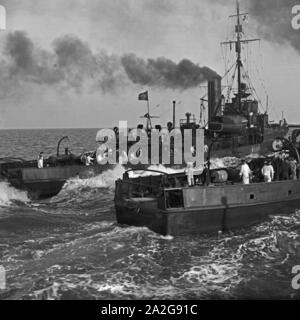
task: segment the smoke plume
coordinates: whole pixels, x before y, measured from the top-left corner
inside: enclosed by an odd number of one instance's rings
[[[78,37],[68,35],[55,39],[52,44],[53,50],[51,52],[40,49],[34,43],[24,32],[16,31],[7,35],[4,52],[7,59],[6,69],[8,70],[9,77],[18,81],[34,82],[39,84],[54,85],[70,88],[77,90],[81,90],[86,87],[94,89],[100,89],[104,92],[111,91],[116,87],[123,82],[122,76],[123,72],[118,58],[112,55],[102,52],[94,54],[88,44],[83,42]]]
[[[218,76],[215,72],[207,67],[200,67],[187,59],[183,59],[177,64],[170,60],[163,57],[156,59],[149,59],[146,61],[133,54],[129,54],[122,57],[122,63],[129,78],[133,83],[145,85],[163,87],[177,89],[188,89],[196,86],[203,82]]]
[[[247,0],[247,6],[251,15],[258,23],[258,33],[267,40],[281,44],[287,43],[300,52],[300,35],[299,31],[293,30],[291,25],[292,15],[292,7],[297,3],[293,0]]]
[[[79,91],[86,89],[91,90],[100,90],[104,92],[112,92],[130,83],[158,87],[180,89],[186,89],[194,87],[218,75],[207,67],[201,67],[186,59],[182,60],[178,64],[166,58],[150,59],[146,61],[133,54],[127,54],[123,56],[111,55],[104,51],[94,53],[89,45],[73,35],[66,35],[53,40],[52,49],[47,51],[39,47],[31,40],[27,34],[21,31],[16,31],[8,34],[5,41],[4,56],[6,72],[2,73],[2,81],[5,74],[10,81],[17,83],[24,82],[34,83]]]

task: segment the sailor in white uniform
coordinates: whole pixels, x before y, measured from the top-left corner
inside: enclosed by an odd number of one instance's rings
[[[187,177],[188,185],[190,186],[194,186],[195,182],[194,184],[194,176],[193,163],[189,163],[191,162],[187,163],[187,168],[185,169],[185,173]]]
[[[248,165],[245,160],[242,160],[242,165],[240,171],[240,177],[242,178],[243,184],[249,184],[250,182],[251,171]]]
[[[43,152],[41,152],[38,157],[37,164],[37,165],[39,169],[43,168],[44,165],[43,160],[44,162],[43,156]]]
[[[268,183],[272,182],[272,181],[274,177],[274,170],[273,166],[272,166],[270,161],[265,161],[265,163],[261,171],[263,176],[264,176],[264,182]]]
[[[87,155],[86,158],[85,165],[88,166],[89,166],[93,164],[93,158],[89,155]]]

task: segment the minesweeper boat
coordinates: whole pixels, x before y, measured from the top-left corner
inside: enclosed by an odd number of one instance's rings
[[[221,43],[224,50],[228,47],[230,51],[223,56],[233,56],[234,60],[232,64],[225,60],[226,69],[223,77],[215,74],[208,79],[207,86],[207,92],[200,99],[200,115],[198,120],[191,112],[185,112],[185,119],[177,119],[176,110],[176,100],[173,101],[173,120],[168,122],[166,127],[169,132],[175,129],[180,129],[183,137],[186,129],[192,130],[193,147],[197,149],[195,142],[197,134],[197,129],[204,128],[205,146],[211,145],[211,154],[215,157],[222,158],[230,155],[236,157],[244,157],[248,155],[259,156],[276,151],[277,137],[286,138],[290,136],[293,141],[299,144],[300,138],[300,125],[289,126],[284,117],[277,123],[269,120],[269,99],[266,92],[266,104],[262,105],[262,99],[258,97],[257,92],[261,91],[254,87],[247,67],[248,63],[244,61],[246,57],[243,53],[244,47],[261,39],[250,39],[246,37],[247,30],[244,25],[248,14],[240,12],[239,4],[237,0],[236,14],[229,17],[236,19],[234,32],[235,38]],[[162,125],[158,124],[153,127],[151,119],[158,117],[150,115],[150,107],[148,91],[139,94],[138,99],[147,101],[147,113],[141,118],[146,118],[146,126],[138,124],[137,128],[143,128],[147,131],[149,139],[147,144],[151,145],[151,129],[162,130]],[[171,154],[171,164],[173,167],[173,154]],[[117,132],[117,142],[120,136]],[[262,83],[260,88],[265,88]],[[160,163],[166,165],[160,159]],[[149,156],[151,152],[149,147]]]
[[[147,176],[129,177],[129,172],[124,173],[123,179],[116,180],[115,197],[115,205],[117,222],[122,225],[145,226],[158,233],[165,235],[198,234],[205,233],[224,232],[258,223],[271,214],[282,214],[293,213],[295,209],[300,208],[300,180],[294,180],[274,181],[270,183],[258,182],[245,185],[240,182],[239,168],[223,168],[194,174],[196,186],[187,186],[187,177],[184,173],[168,174],[161,172]],[[253,181],[261,181],[260,168],[255,168]],[[292,151],[299,164],[299,155],[297,150],[291,146]],[[249,167],[253,169],[251,162]]]
[[[253,171],[258,174],[254,178],[255,183],[245,185],[241,183],[238,168],[227,168],[212,170],[208,167],[204,173],[195,174],[196,186],[188,186],[186,173],[168,174],[161,172],[146,176],[130,177],[128,171],[124,174],[123,179],[116,180],[115,197],[116,218],[119,224],[139,226],[146,226],[154,231],[164,235],[219,232],[247,226],[259,222],[267,216],[271,214],[293,213],[295,209],[300,208],[300,180],[294,180],[274,181],[270,183],[263,183],[259,176],[261,167]],[[299,129],[294,130],[290,140],[284,139],[288,132],[288,126],[284,120],[277,126],[269,124],[267,113],[258,113],[258,101],[250,98],[256,90],[242,81],[243,67],[241,52],[242,44],[246,44],[257,39],[243,39],[242,16],[237,1],[237,14],[233,16],[237,19],[235,40],[224,43],[235,47],[236,56],[235,71],[232,79],[237,79],[237,90],[232,98],[226,101],[221,93],[221,82],[219,78],[209,82],[208,99],[208,124],[203,128],[207,150],[205,154],[209,160],[211,155],[220,156],[217,151],[223,151],[222,156],[233,156],[240,157],[252,153],[258,153],[262,156],[272,152],[288,149],[299,164],[298,141]],[[193,126],[197,128],[201,127],[190,120],[190,114],[187,114],[187,121],[182,123],[184,128]],[[242,152],[233,152],[239,149],[246,147]],[[229,92],[233,93],[231,85]],[[175,128],[175,119],[172,126]],[[266,148],[261,148],[264,143]]]
[[[13,187],[26,191],[29,197],[34,200],[51,197],[58,194],[68,179],[77,177],[80,178],[88,178],[94,175],[96,175],[108,169],[112,165],[107,165],[99,166],[95,160],[91,165],[86,165],[85,157],[91,155],[94,159],[96,152],[86,152],[79,155],[75,155],[71,153],[60,154],[60,143],[69,137],[63,137],[58,142],[56,155],[53,155],[43,161],[43,168],[38,168],[38,160],[25,160],[21,158],[0,158],[0,180],[8,181]]]

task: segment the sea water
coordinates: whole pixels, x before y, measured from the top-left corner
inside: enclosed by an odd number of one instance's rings
[[[114,181],[123,175],[124,167],[119,166],[90,179],[69,179],[58,195],[50,199],[41,201],[29,201],[26,192],[15,189],[5,182],[0,182],[0,264],[5,270],[5,289],[0,289],[0,299],[222,299],[255,298],[300,299],[300,291],[292,288],[292,268],[296,265],[300,265],[300,213],[296,211],[284,216],[275,214],[261,224],[222,235],[161,236],[145,228],[129,227],[122,227],[116,224],[114,204]],[[56,154],[56,144],[59,138],[67,134],[70,138],[69,149],[76,154],[96,148],[95,137],[98,129],[63,129],[58,130],[0,130],[0,157],[10,156],[31,159],[36,158],[39,152],[44,151],[46,155]],[[233,159],[215,159],[216,167]],[[62,144],[62,152],[66,143]]]

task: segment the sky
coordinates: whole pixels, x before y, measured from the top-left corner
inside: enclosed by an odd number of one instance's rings
[[[137,99],[139,93],[148,90],[152,115],[162,117],[155,122],[164,124],[172,118],[172,101],[177,100],[177,119],[184,118],[184,114],[189,111],[199,117],[200,99],[205,93],[206,80],[217,74],[223,75],[225,71],[224,57],[227,53],[220,47],[220,42],[231,38],[234,22],[227,17],[235,11],[235,0],[225,0],[35,0],[1,0],[0,4],[6,8],[7,29],[0,34],[0,128],[93,128],[112,127],[122,120],[127,120],[130,127],[144,121],[139,117],[146,113],[146,103]],[[243,27],[250,38],[261,38],[260,42],[254,43],[245,50],[243,58],[262,102],[262,111],[266,108],[266,98],[268,94],[269,110],[272,120],[278,121],[283,111],[288,123],[300,123],[299,103],[300,99],[299,81],[300,73],[300,31],[293,30],[291,26],[293,0],[240,0],[241,10],[250,14]]]

